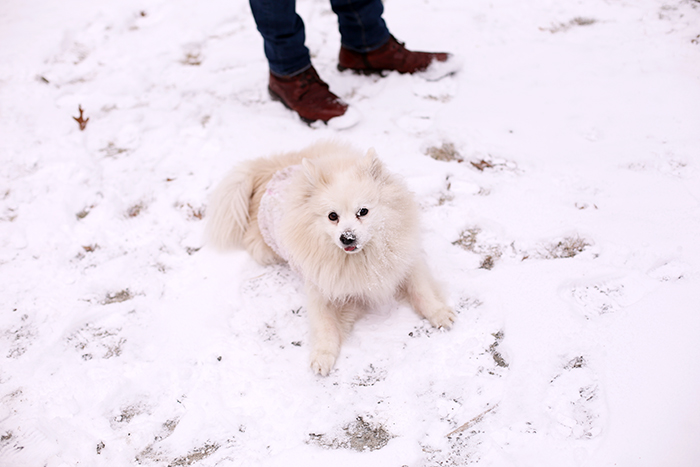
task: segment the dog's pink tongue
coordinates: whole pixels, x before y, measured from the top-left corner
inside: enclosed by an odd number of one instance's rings
[[[351,247],[347,247],[346,246],[345,251],[351,252],[349,251],[353,251],[357,248],[353,246],[349,246]]]

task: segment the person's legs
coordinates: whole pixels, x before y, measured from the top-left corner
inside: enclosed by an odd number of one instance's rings
[[[258,29],[264,40],[264,51],[269,63],[270,71],[277,76],[290,76],[302,72],[311,66],[309,51],[305,45],[305,38],[304,25],[302,20],[295,10],[295,0],[250,0],[251,9]]]
[[[309,51],[305,44],[304,24],[300,16],[296,13],[295,0],[249,0],[252,12],[258,29],[264,40],[264,48],[270,71],[268,89],[272,98],[280,101],[286,106],[296,112],[306,123],[321,120],[325,122],[345,114],[349,106],[330,91],[328,85],[322,81],[312,66]]]
[[[353,51],[364,53],[378,48],[389,40],[390,34],[382,17],[384,9],[381,0],[331,0],[331,7],[338,17],[339,28],[342,46]]]
[[[446,53],[414,52],[407,49],[391,35],[382,17],[384,9],[381,0],[330,0],[333,11],[337,14],[341,36],[341,47],[338,66],[339,70],[350,69],[365,73],[380,73],[384,71],[397,71],[401,73],[412,73],[424,71],[434,62],[446,62],[451,56]]]

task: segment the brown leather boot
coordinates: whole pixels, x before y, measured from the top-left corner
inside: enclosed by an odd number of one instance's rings
[[[314,68],[310,68],[301,73],[290,77],[280,77],[270,74],[268,90],[273,100],[281,101],[286,107],[298,113],[302,120],[309,123],[319,120],[326,122],[331,119],[345,114],[349,106],[330,91],[328,85],[322,81]]]
[[[361,53],[353,51],[341,46],[339,57],[338,69],[342,71],[349,69],[366,74],[377,73],[384,71],[397,71],[401,73],[413,73],[426,70],[434,61],[445,62],[450,58],[450,54],[446,53],[414,52],[406,49],[402,43],[398,41],[391,35],[388,42],[379,48],[367,53]]]

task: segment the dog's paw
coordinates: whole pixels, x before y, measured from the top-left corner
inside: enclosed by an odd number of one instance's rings
[[[330,372],[334,365],[338,355],[328,351],[318,350],[314,350],[311,355],[311,366],[312,370],[315,374],[319,374],[323,376],[327,376]]]
[[[429,321],[433,327],[446,329],[450,329],[454,323],[456,318],[456,314],[452,309],[445,305],[438,308],[434,310],[430,313],[426,313],[426,317]]]

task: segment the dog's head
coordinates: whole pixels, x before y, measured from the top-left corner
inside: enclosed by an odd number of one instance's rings
[[[381,234],[387,209],[392,208],[381,204],[381,193],[387,177],[383,165],[372,148],[366,156],[349,161],[338,161],[337,165],[306,159],[301,164],[308,182],[314,186],[314,204],[323,229],[338,248],[350,255],[359,253],[371,243],[374,236]]]

